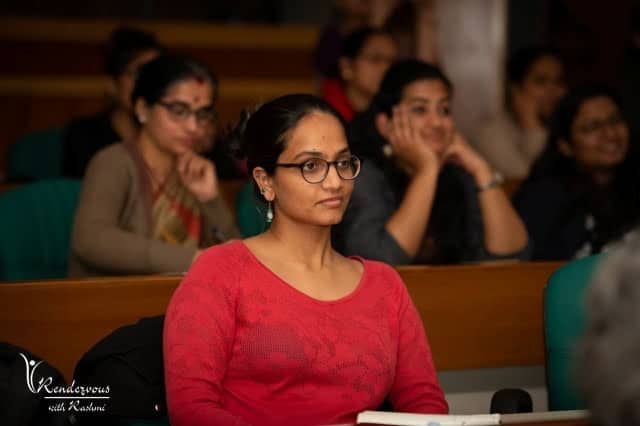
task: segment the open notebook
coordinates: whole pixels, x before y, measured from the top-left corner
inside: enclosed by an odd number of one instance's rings
[[[589,412],[585,410],[564,411],[539,412],[516,414],[445,415],[416,414],[375,411],[364,411],[357,416],[357,424],[408,426],[484,426],[543,422],[576,421],[572,424],[588,425]]]
[[[487,426],[500,424],[500,414],[468,415],[439,415],[419,414],[373,411],[365,411],[357,415],[357,424],[373,424],[386,425],[409,426]]]

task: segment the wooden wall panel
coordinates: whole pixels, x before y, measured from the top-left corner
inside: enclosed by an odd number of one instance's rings
[[[557,262],[515,262],[468,266],[434,267],[415,266],[401,267],[399,271],[405,282],[423,320],[433,350],[436,367],[440,370],[454,370],[472,368],[492,368],[512,366],[528,366],[543,365],[545,361],[543,323],[543,292],[549,277],[562,264]]]
[[[437,370],[452,370],[537,365],[544,364],[543,319],[543,291],[549,277],[562,263],[519,263],[444,267],[411,266],[398,268],[419,311],[429,337]],[[77,361],[88,348],[115,328],[134,322],[141,317],[163,314],[174,290],[179,283],[181,277],[149,276],[145,277],[119,277],[78,280],[60,280],[29,283],[6,283],[0,285],[0,341],[8,341],[26,348],[52,362],[69,378]]]
[[[44,74],[56,76],[79,75],[102,75],[105,71],[103,49],[102,45],[73,42],[45,41],[24,41],[0,40],[0,57],[12,59],[0,61],[0,75],[29,75],[36,76]],[[218,76],[238,78],[246,77],[255,78],[293,79],[306,78],[311,79],[313,74],[311,53],[309,49],[288,49],[238,48],[221,46],[212,48],[204,47],[181,47],[175,50],[180,53],[191,55],[201,61]]]
[[[23,135],[34,131],[62,125],[75,117],[89,115],[99,111],[107,105],[106,80],[102,77],[79,77],[75,78],[39,77],[0,77],[0,126],[3,130],[0,134],[0,181],[6,166],[8,147]],[[261,103],[280,95],[293,92],[314,93],[316,89],[312,80],[229,79],[222,79],[220,89],[220,98],[217,105],[221,129],[236,122],[242,108],[252,108]]]
[[[316,27],[308,26],[219,25],[189,22],[93,20],[89,19],[50,19],[0,18],[0,56],[12,59],[8,61],[0,61],[0,74],[54,75],[83,74],[93,75],[104,73],[104,47],[111,31],[121,24],[135,25],[152,32],[169,48],[192,55],[202,60],[218,75],[236,78],[248,77],[255,78],[311,78],[313,73],[311,54],[318,32]]]

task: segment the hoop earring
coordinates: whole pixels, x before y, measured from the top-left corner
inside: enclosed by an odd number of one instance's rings
[[[272,207],[272,203],[270,200],[268,203],[266,214],[266,222],[270,224],[271,223],[272,223],[274,215]]]

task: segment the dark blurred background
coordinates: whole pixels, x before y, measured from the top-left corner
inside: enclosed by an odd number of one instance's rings
[[[95,0],[4,0],[0,5],[0,85],[0,180],[6,163],[7,147],[27,133],[58,125],[73,116],[91,113],[101,107],[102,93],[95,78],[103,71],[102,45],[113,27],[123,23],[140,25],[157,34],[161,41],[204,60],[221,79],[220,115],[225,122],[233,121],[242,107],[287,91],[317,91],[312,60],[313,47],[321,28],[335,17],[335,2],[328,0],[236,0],[232,1],[190,0]],[[558,49],[565,62],[568,86],[589,80],[597,80],[618,86],[626,62],[633,57],[631,45],[634,31],[638,33],[638,0],[586,1],[582,0],[440,0],[437,29],[439,60],[456,85],[454,109],[460,129],[468,132],[501,107],[504,90],[504,61],[509,54],[524,46],[546,44]]]

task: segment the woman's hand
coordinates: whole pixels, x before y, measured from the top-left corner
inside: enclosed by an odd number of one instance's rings
[[[521,127],[525,129],[535,129],[543,127],[542,121],[539,116],[539,112],[540,108],[537,101],[532,95],[518,87],[514,87],[511,92],[513,109],[516,116]]]
[[[386,136],[395,156],[405,167],[411,176],[415,176],[428,170],[435,171],[439,170],[439,161],[437,155],[434,151],[422,137],[417,129],[414,129],[410,122],[409,117],[408,108],[403,105],[399,105],[393,108],[393,115],[389,124],[389,129]]]
[[[176,165],[178,173],[184,185],[200,202],[204,203],[210,201],[218,196],[219,192],[219,187],[214,165],[208,160],[190,150],[178,156]]]
[[[461,167],[474,177],[476,184],[480,187],[491,181],[493,177],[492,169],[485,159],[481,156],[469,145],[461,134],[456,131],[453,136],[453,139],[444,154],[442,159],[443,163],[449,162],[457,165]]]

